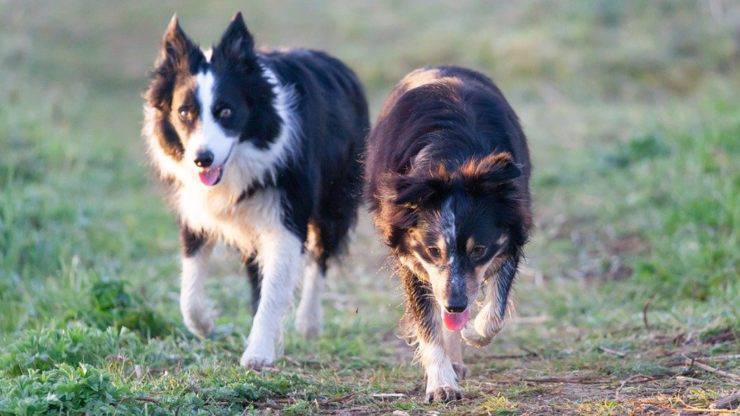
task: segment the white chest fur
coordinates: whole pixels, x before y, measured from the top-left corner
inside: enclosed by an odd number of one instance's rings
[[[231,192],[226,183],[211,189],[205,188],[199,184],[191,184],[180,189],[177,194],[177,206],[183,221],[190,229],[202,231],[213,237],[237,248],[246,253],[251,253],[255,251],[256,240],[260,233],[270,232],[282,227],[282,210],[280,204],[280,192],[274,189],[265,189],[239,201],[239,197],[243,191]]]

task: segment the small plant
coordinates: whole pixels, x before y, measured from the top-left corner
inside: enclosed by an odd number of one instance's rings
[[[71,317],[85,322],[100,329],[105,329],[109,327],[119,330],[123,327],[130,329],[148,337],[156,337],[172,333],[175,325],[150,308],[141,297],[129,291],[127,282],[118,280],[114,281],[103,281],[93,284],[89,291],[89,304],[87,308],[83,308],[74,312]]]
[[[97,365],[103,362],[107,356],[117,353],[123,347],[135,349],[141,347],[141,341],[129,331],[124,330],[118,331],[111,328],[104,331],[77,323],[70,323],[64,328],[52,329],[44,328],[33,331],[25,331],[19,338],[5,346],[0,355],[0,372],[10,376],[19,376],[35,370],[40,371],[49,370],[63,364],[73,366],[77,366],[82,363],[90,365]]]
[[[508,399],[502,395],[490,397],[484,401],[481,405],[481,410],[487,413],[499,416],[504,416],[513,415],[517,414],[517,406]]]
[[[3,379],[0,388],[0,414],[34,415],[78,413],[83,414],[132,414],[139,405],[135,402],[127,403],[120,400],[127,393],[123,389],[113,385],[108,374],[97,368],[84,364],[74,366],[64,363],[55,368],[45,371],[34,370],[13,379]]]

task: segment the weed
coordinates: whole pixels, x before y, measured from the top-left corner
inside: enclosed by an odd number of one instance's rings
[[[38,330],[27,331],[19,338],[5,346],[0,357],[0,371],[7,375],[16,376],[26,373],[30,370],[49,370],[59,365],[64,364],[75,367],[79,364],[99,365],[105,361],[106,357],[115,354],[123,348],[135,350],[142,346],[141,341],[130,332],[124,329],[119,331],[112,328],[101,330],[89,327],[83,324],[71,323],[63,328],[53,329],[46,328]]]
[[[104,282],[100,281],[93,284],[89,291],[89,304],[87,308],[82,308],[71,313],[72,317],[86,322],[101,329],[112,328],[119,330],[124,327],[138,332],[147,337],[157,337],[173,333],[175,325],[147,306],[141,297],[127,290],[128,283],[123,281],[112,281]]]
[[[487,398],[480,406],[480,410],[489,414],[497,415],[502,416],[514,415],[518,413],[516,410],[516,405],[504,396],[500,395],[499,396],[491,397]]]

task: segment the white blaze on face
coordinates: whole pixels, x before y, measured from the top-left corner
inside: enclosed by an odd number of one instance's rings
[[[452,200],[450,197],[443,205],[440,211],[440,224],[441,232],[449,251],[453,250],[456,244],[457,236],[455,221],[455,214],[452,208]],[[454,258],[450,255],[450,262]]]
[[[442,274],[438,267],[431,265],[434,269],[434,273],[430,273],[430,280],[434,292],[443,310],[444,306],[444,294],[448,283],[448,279],[457,278],[461,276],[449,276],[449,270],[453,265],[456,260],[454,255],[457,239],[456,220],[454,211],[452,208],[452,199],[448,198],[442,205],[439,215],[440,241],[437,244],[445,248],[444,252],[448,253],[447,267],[448,271]],[[423,266],[427,269],[427,263]]]
[[[456,279],[463,278],[463,276],[451,276],[449,272],[456,260],[454,253],[457,239],[456,220],[454,210],[452,209],[451,198],[443,203],[439,213],[439,240],[437,243],[438,247],[448,254],[448,258],[444,267],[428,262],[422,257],[418,253],[414,252],[414,256],[426,273],[430,282],[434,296],[441,310],[444,310],[445,304],[445,293],[450,279]]]
[[[200,108],[200,123],[197,129],[191,136],[186,146],[185,159],[188,163],[192,163],[193,169],[198,170],[193,162],[199,152],[206,151],[212,152],[214,158],[212,166],[216,168],[225,164],[233,148],[238,143],[238,138],[227,135],[222,126],[218,123],[213,114],[213,107],[215,103],[215,94],[216,81],[212,71],[200,72],[196,77],[197,91],[197,98]]]

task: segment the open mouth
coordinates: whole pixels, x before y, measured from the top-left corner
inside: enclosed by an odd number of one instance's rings
[[[218,166],[214,166],[204,169],[199,172],[199,177],[202,183],[207,186],[213,186],[219,183],[222,177],[223,173],[223,165]]]
[[[224,168],[229,160],[235,145],[232,145],[223,163],[217,166],[213,165],[207,168],[201,169],[199,172],[199,178],[204,185],[209,186],[214,186],[219,183],[222,178],[223,174]]]
[[[462,312],[457,313],[453,312],[449,312],[445,310],[442,311],[442,315],[443,321],[447,329],[451,331],[458,331],[462,329],[468,321],[470,317],[469,307]]]

